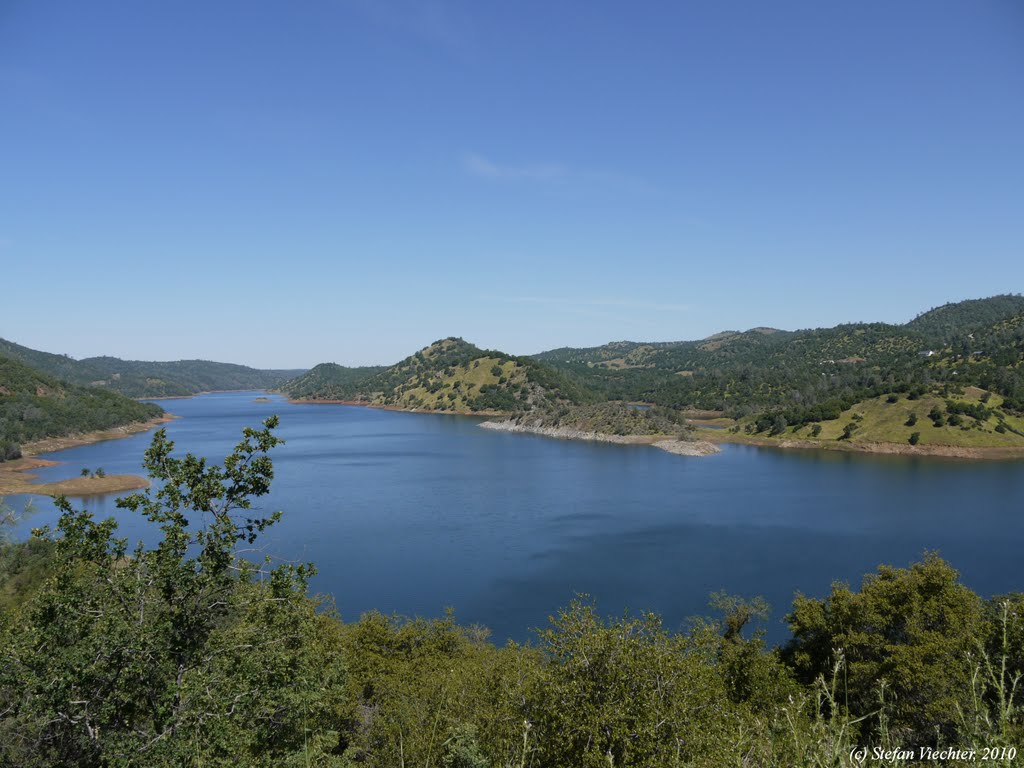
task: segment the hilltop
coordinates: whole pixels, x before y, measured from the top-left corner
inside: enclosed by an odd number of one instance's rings
[[[283,383],[280,388],[294,400],[337,400],[342,401],[357,398],[359,390],[359,384],[373,376],[386,370],[385,366],[347,367],[332,363],[321,363],[301,375]]]
[[[300,370],[262,370],[240,365],[201,360],[185,360],[168,362],[146,361],[129,361],[107,356],[76,360],[68,356],[38,351],[0,338],[0,355],[19,361],[44,374],[69,383],[110,390],[133,398],[189,396],[200,392],[272,388],[302,373]]]
[[[15,458],[21,455],[21,446],[26,443],[52,437],[110,429],[132,423],[149,421],[162,415],[163,411],[159,406],[137,402],[120,394],[103,389],[68,384],[9,357],[0,355],[0,460]]]
[[[589,400],[590,395],[565,375],[538,361],[509,355],[498,351],[481,349],[459,338],[451,337],[437,341],[393,366],[361,376],[356,369],[325,365],[318,366],[308,375],[285,383],[280,389],[294,399],[319,400],[345,400],[403,409],[458,413],[507,413],[560,404],[577,404]]]
[[[949,343],[964,335],[977,330],[984,330],[1007,319],[1024,313],[1024,296],[1008,294],[988,298],[949,303],[922,313],[906,324],[907,328],[917,332],[937,344]]]
[[[652,343],[622,341],[592,348],[560,348],[533,356],[560,370],[605,400],[639,401],[680,409],[711,411],[734,420],[739,434],[783,440],[836,440],[852,422],[852,432],[841,440],[847,445],[896,442],[907,446],[914,431],[920,432],[914,445],[1024,448],[1018,417],[1024,412],[1024,296],[1005,295],[950,304],[922,313],[906,324],[860,323],[794,331],[765,328],[718,333],[701,340]],[[917,418],[935,409],[958,420],[963,414],[949,412],[949,402],[980,403],[982,396],[992,412],[984,419],[926,430],[900,427],[910,418],[908,410],[899,423],[891,423],[900,407],[878,409],[878,403],[916,401],[929,404]]]

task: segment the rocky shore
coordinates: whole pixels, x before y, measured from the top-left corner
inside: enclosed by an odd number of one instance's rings
[[[526,433],[561,439],[603,442],[621,444],[642,444],[651,445],[674,454],[688,456],[704,456],[717,453],[721,450],[713,444],[705,441],[684,441],[663,436],[637,435],[615,435],[596,432],[590,432],[564,427],[535,426],[517,423],[510,420],[482,422],[479,426],[486,429],[516,433]]]

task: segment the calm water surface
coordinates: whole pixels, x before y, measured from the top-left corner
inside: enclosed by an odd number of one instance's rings
[[[271,402],[254,402],[261,393],[222,393],[160,403],[181,418],[166,427],[177,448],[220,461],[239,439],[241,429],[275,413],[282,417],[279,433],[288,443],[273,452],[276,474],[271,494],[260,502],[264,511],[284,510],[283,522],[268,531],[263,546],[276,557],[314,562],[320,569],[312,588],[333,595],[343,616],[352,619],[369,609],[437,617],[450,605],[461,622],[487,624],[497,640],[525,638],[578,592],[593,595],[604,614],[650,609],[661,612],[671,628],[706,610],[708,594],[716,590],[767,597],[774,609],[768,635],[776,642],[787,637],[782,618],[796,591],[821,597],[835,579],[855,582],[881,562],[904,566],[934,548],[961,570],[965,583],[985,595],[1024,589],[1019,557],[1024,539],[1024,464],[769,450],[735,445],[712,457],[680,457],[647,447],[574,442],[478,429],[478,420],[465,417],[400,413],[337,405],[299,405],[271,396]],[[77,476],[82,466],[114,473],[141,473],[140,458],[151,437],[144,434],[47,455],[64,463],[39,472],[44,481]],[[123,536],[147,537],[144,523],[115,509],[112,496],[77,501],[102,516],[117,515]],[[25,528],[54,522],[52,504],[37,496],[35,515]]]

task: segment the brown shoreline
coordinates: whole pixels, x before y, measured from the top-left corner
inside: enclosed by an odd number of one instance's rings
[[[136,422],[111,429],[34,441],[23,446],[23,458],[0,463],[0,496],[22,494],[80,496],[100,495],[141,489],[149,486],[148,479],[135,475],[108,475],[104,477],[76,477],[50,483],[37,483],[34,469],[59,465],[64,462],[35,458],[40,453],[50,453],[113,439],[118,439],[150,430],[178,417],[166,414],[145,422]]]
[[[715,443],[729,443],[771,448],[812,450],[888,455],[924,456],[976,460],[1024,460],[1024,448],[1001,446],[982,446],[912,445],[895,443],[861,443],[842,441],[832,441],[759,438],[743,434],[732,433],[722,429],[698,429],[702,439]]]
[[[23,456],[33,456],[43,453],[54,452],[113,439],[118,439],[149,430],[178,418],[170,413],[142,422],[135,422],[106,430],[99,430],[91,432],[59,437],[53,437],[27,443],[21,447]]]

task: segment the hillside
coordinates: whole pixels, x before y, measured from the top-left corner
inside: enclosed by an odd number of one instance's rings
[[[162,414],[163,410],[156,405],[137,402],[120,394],[103,389],[67,384],[8,357],[0,355],[0,459],[17,458],[24,443],[45,438],[106,429],[134,422],[146,421]]]
[[[657,406],[641,407],[612,402],[577,406],[566,406],[523,413],[511,419],[511,423],[539,428],[552,428],[616,436],[666,436],[690,438],[692,431],[682,412]]]
[[[281,387],[292,399],[347,400],[356,397],[359,389],[359,384],[369,378],[386,370],[384,366],[347,367],[332,363],[322,363],[299,376],[284,383]]]
[[[459,338],[448,338],[436,342],[393,366],[364,377],[354,374],[358,369],[319,366],[315,377],[301,377],[282,385],[281,390],[294,399],[353,400],[376,405],[453,413],[510,412],[557,404],[577,404],[590,399],[589,394],[568,378],[546,365],[531,359],[514,357],[501,352],[482,350]],[[324,382],[317,389],[306,386],[313,378]]]
[[[949,303],[922,313],[906,324],[907,328],[916,332],[937,344],[950,343],[961,337],[974,331],[985,329],[1024,313],[1024,296],[1007,294],[983,299]]]
[[[755,419],[747,419],[732,428],[730,434],[757,436],[758,440],[793,441],[811,441],[820,446],[837,448],[891,444],[907,446],[960,448],[965,449],[984,448],[1024,450],[1024,416],[1006,408],[1004,398],[973,386],[922,393],[915,391],[905,394],[893,393],[860,401],[830,418],[811,423],[788,425],[780,415],[765,414]]]
[[[757,328],[744,332],[724,332],[702,340],[649,344],[623,341],[589,349],[563,348],[535,355],[606,399],[647,402],[678,408],[713,410],[741,419],[764,415],[781,415],[789,426],[833,419],[857,403],[886,394],[916,390],[922,393],[974,384],[1001,397],[1005,409],[1015,413],[1024,409],[1024,299],[1016,295],[954,303],[923,314],[906,324],[860,323],[796,331]]]
[[[0,338],[0,354],[19,361],[47,375],[66,382],[111,390],[130,397],[155,397],[186,396],[206,391],[216,391],[272,388],[300,374],[301,370],[262,370],[240,365],[200,360],[187,360],[168,362],[127,361],[112,357],[96,357],[76,360],[67,356],[37,351]]]

